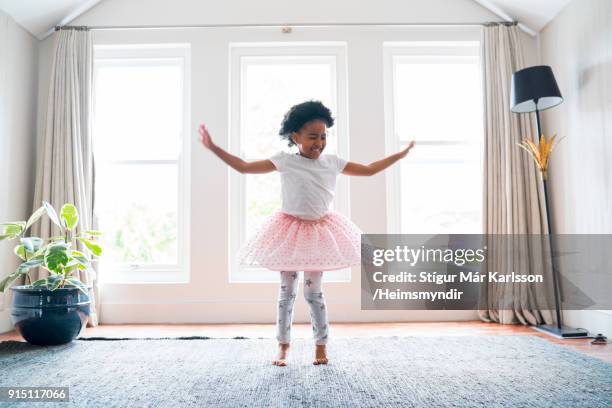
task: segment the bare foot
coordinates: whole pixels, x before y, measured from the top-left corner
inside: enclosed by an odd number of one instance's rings
[[[314,365],[327,364],[328,360],[326,352],[326,345],[316,345],[315,358],[313,362]]]
[[[279,343],[279,350],[277,359],[273,360],[272,364],[278,366],[284,366],[288,365],[286,360],[289,347],[289,343]]]

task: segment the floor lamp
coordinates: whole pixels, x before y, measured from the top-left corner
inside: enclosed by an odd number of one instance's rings
[[[516,71],[512,76],[511,97],[511,110],[516,113],[526,113],[535,112],[539,141],[543,137],[540,120],[540,111],[556,106],[563,102],[563,99],[550,66],[533,66]],[[541,325],[536,327],[540,330],[558,337],[565,338],[588,337],[588,332],[582,329],[576,329],[565,326],[561,324],[559,279],[554,260],[551,255],[553,283],[557,325]],[[546,178],[543,178],[544,195],[546,208],[548,232],[550,239],[552,255],[552,239],[547,182]]]

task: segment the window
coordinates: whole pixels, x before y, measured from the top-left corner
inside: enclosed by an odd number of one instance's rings
[[[96,46],[95,51],[94,78],[94,114],[93,137],[96,171],[95,209],[106,255],[100,259],[100,277],[103,282],[183,282],[189,280],[188,209],[189,176],[187,131],[189,104],[189,57],[190,49],[188,45],[162,45],[158,46]]]
[[[336,119],[335,125],[329,129],[326,153],[335,154],[348,158],[348,145],[346,139],[346,87],[345,44],[285,44],[281,45],[261,44],[230,44],[231,73],[230,82],[230,151],[248,161],[268,158],[280,150],[293,151],[277,136],[284,113],[293,105],[311,99],[318,99],[331,109]],[[265,269],[240,267],[237,263],[236,255],[239,248],[265,219],[281,208],[280,178],[278,173],[244,176],[230,169],[230,282],[278,282],[278,275]],[[339,176],[333,209],[348,215],[348,183]],[[346,270],[325,272],[328,280],[350,281],[350,271]]]
[[[420,42],[400,44],[386,43],[384,49],[385,71],[386,125],[386,143],[390,154],[407,146],[410,140],[417,140],[417,146],[410,152],[409,157],[389,172],[387,181],[389,222],[388,233],[432,234],[478,234],[482,232],[482,150],[483,146],[481,80],[478,52],[478,42],[441,43]]]

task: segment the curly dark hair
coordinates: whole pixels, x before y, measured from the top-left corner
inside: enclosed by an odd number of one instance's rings
[[[281,128],[279,132],[281,139],[287,140],[289,148],[295,145],[295,143],[291,137],[292,132],[299,132],[302,127],[308,122],[315,120],[322,120],[328,128],[333,126],[334,120],[329,109],[324,104],[319,101],[311,100],[292,106],[285,115],[281,124]]]

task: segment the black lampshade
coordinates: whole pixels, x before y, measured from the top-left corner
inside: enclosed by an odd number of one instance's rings
[[[557,105],[561,103],[563,99],[550,66],[535,66],[522,69],[514,73],[512,77],[511,100],[512,111],[517,113],[532,112],[536,110],[536,100],[537,102],[537,109],[541,111]]]

